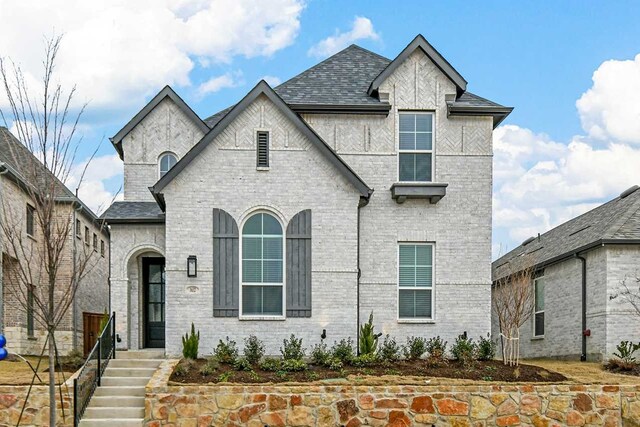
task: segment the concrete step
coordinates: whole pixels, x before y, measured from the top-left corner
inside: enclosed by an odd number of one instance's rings
[[[108,367],[121,368],[157,368],[160,364],[162,360],[152,359],[117,359],[109,361]]]
[[[94,396],[108,396],[131,397],[145,397],[145,386],[107,386],[103,384],[101,387],[96,388]]]
[[[119,359],[164,359],[165,357],[164,349],[159,350],[138,350],[116,351],[116,360]]]
[[[110,365],[105,371],[102,378],[109,377],[142,377],[151,378],[155,372],[157,368],[148,368],[120,367],[114,367]]]
[[[128,419],[133,418],[145,418],[144,410],[145,411],[144,407],[90,407],[85,410],[83,417],[83,419],[108,419],[115,416],[121,419],[126,418]]]
[[[94,395],[90,401],[88,408],[101,407],[107,407],[116,408],[125,407],[140,407],[144,408],[145,402],[145,397],[123,396],[100,396]]]
[[[103,377],[101,381],[101,385],[104,386],[146,386],[150,378],[151,377]]]
[[[131,419],[121,418],[112,418],[110,419],[84,419],[79,422],[79,427],[143,427],[144,418]]]

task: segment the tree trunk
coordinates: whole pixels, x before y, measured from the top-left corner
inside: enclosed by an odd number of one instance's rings
[[[50,411],[49,424],[51,426],[56,426],[56,393],[55,370],[55,355],[54,332],[52,328],[49,331],[49,398]]]

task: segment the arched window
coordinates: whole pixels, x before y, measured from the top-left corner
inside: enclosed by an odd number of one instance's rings
[[[177,162],[177,157],[172,153],[166,153],[161,156],[159,162],[159,177],[162,178]]]
[[[284,242],[283,230],[279,220],[269,213],[261,212],[253,215],[247,219],[242,228],[241,309],[241,314],[245,316],[282,316],[284,303],[283,276]]]

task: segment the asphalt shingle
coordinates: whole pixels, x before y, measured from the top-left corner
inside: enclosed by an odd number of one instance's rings
[[[144,202],[116,201],[100,217],[106,219],[107,223],[113,223],[125,221],[148,222],[164,222],[164,214],[156,202]]]

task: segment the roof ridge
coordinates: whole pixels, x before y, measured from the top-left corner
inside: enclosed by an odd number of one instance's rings
[[[640,210],[640,197],[636,196],[637,200],[631,203],[623,215],[618,216],[608,228],[607,231],[603,237],[609,238],[613,238],[623,227],[627,222],[634,214]],[[632,195],[626,196],[631,198]]]
[[[342,50],[346,50],[347,48],[354,47],[359,49],[367,53],[371,54],[380,58],[388,61],[391,62],[392,60],[382,55],[372,51],[354,43]]]

